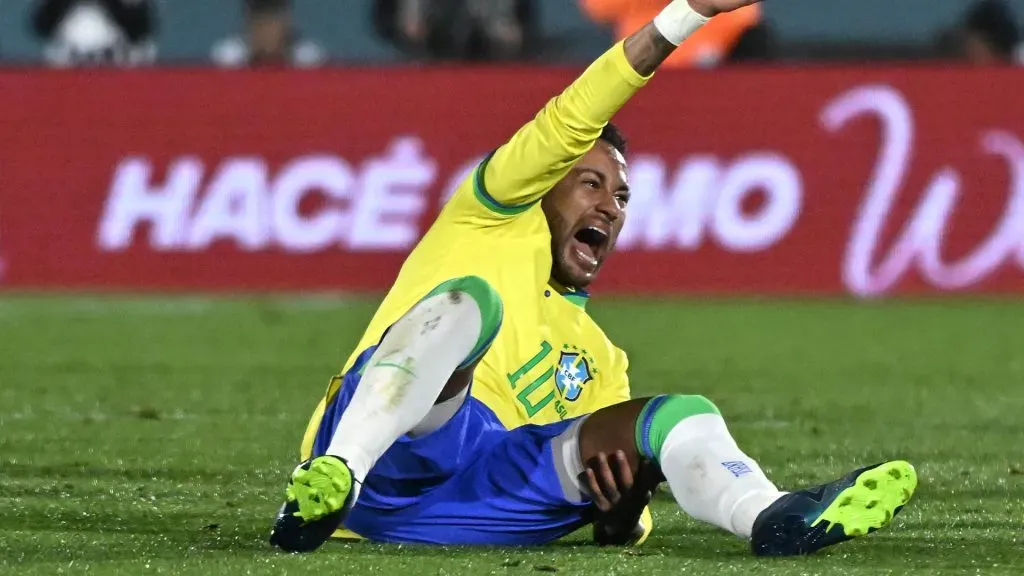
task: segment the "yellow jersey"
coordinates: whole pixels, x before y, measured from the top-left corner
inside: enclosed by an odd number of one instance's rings
[[[471,394],[491,409],[508,430],[527,424],[545,424],[588,414],[630,398],[627,355],[614,345],[585,310],[587,294],[556,289],[550,282],[552,263],[550,231],[539,201],[590,150],[611,118],[650,78],[639,75],[627,61],[621,42],[595,61],[570,87],[553,99],[508,141],[489,155],[461,185],[404,263],[393,286],[380,305],[342,373],[351,368],[362,351],[377,344],[386,330],[439,284],[451,279],[475,274],[489,282],[503,300],[504,322],[494,341],[474,370]],[[308,457],[326,406],[342,380],[336,377],[311,419],[303,442],[302,457]],[[643,519],[645,538],[652,526],[648,510]]]
[[[492,154],[461,185],[408,258],[345,367],[347,371],[361,351],[376,344],[387,329],[436,286],[450,279],[474,274],[487,280],[502,298],[505,318],[497,337],[474,371],[471,394],[488,406],[508,429],[527,424],[545,424],[594,412],[603,407],[630,399],[626,354],[612,343],[585,310],[586,294],[561,291],[549,284],[552,263],[550,231],[539,201],[595,143],[611,116],[647,81],[631,68],[620,43],[597,60],[569,87]]]

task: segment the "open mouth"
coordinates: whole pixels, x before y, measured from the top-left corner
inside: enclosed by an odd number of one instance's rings
[[[596,226],[588,226],[579,230],[574,234],[571,248],[576,258],[584,269],[588,271],[596,271],[605,253],[610,236],[608,232]]]

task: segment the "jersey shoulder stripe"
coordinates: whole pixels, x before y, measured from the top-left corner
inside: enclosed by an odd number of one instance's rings
[[[540,199],[521,205],[508,205],[499,201],[489,194],[485,182],[485,175],[486,169],[496,150],[488,154],[479,165],[475,173],[473,187],[475,195],[479,202],[492,211],[500,215],[507,216],[516,216],[526,211],[536,203]]]

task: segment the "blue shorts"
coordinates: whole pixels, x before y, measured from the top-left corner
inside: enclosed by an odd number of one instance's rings
[[[391,446],[368,473],[356,504],[344,523],[346,528],[368,539],[381,542],[465,545],[535,545],[557,540],[591,521],[590,501],[569,482],[563,456],[567,438],[579,427],[579,418],[542,426],[528,425],[507,431],[487,405],[469,395],[454,416],[438,430],[418,438],[403,437]],[[374,347],[364,351],[344,377],[336,396],[328,403],[314,442],[313,457],[323,455],[338,423],[359,384],[361,369],[373,353]]]

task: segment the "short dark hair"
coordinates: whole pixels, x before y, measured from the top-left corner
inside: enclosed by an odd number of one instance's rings
[[[599,140],[606,142],[625,156],[627,153],[627,140],[616,125],[609,123],[604,127],[599,137]]]
[[[981,0],[973,5],[967,14],[965,26],[967,30],[981,36],[1001,55],[1005,57],[1011,56],[1019,39],[1019,34],[1012,11],[1008,5],[1001,0]]]

